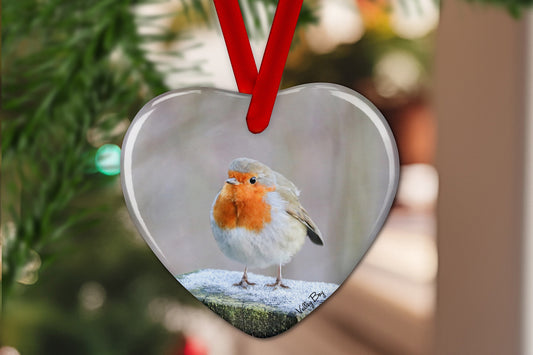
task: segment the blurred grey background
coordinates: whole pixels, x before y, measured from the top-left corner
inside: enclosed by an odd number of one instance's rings
[[[325,246],[320,247],[307,240],[303,248],[284,269],[284,277],[314,281],[343,282],[368,249],[384,222],[396,190],[399,168],[396,147],[387,123],[375,108],[359,95],[346,88],[330,84],[310,84],[286,90],[278,97],[269,127],[257,136],[248,131],[245,121],[250,96],[210,89],[187,90],[165,94],[151,101],[139,113],[129,129],[123,145],[123,187],[129,209],[136,224],[149,244],[172,274],[176,275],[204,268],[241,270],[244,266],[225,257],[219,249],[211,233],[209,214],[214,199],[226,179],[229,163],[237,157],[248,157],[259,160],[293,181],[301,191],[301,201],[325,237]],[[249,270],[265,274],[276,275],[274,266],[269,270]]]

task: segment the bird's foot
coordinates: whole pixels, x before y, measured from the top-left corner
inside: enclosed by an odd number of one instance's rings
[[[252,286],[257,284],[249,281],[248,280],[248,279],[243,277],[239,283],[234,283],[233,286],[239,286],[243,288],[247,288],[248,285]]]
[[[270,284],[266,284],[266,286],[271,287],[277,288],[275,287],[279,286],[283,288],[290,288],[290,287],[284,284],[283,284],[281,279],[276,279],[276,281],[274,283]]]

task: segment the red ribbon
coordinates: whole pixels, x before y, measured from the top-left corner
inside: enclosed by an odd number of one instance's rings
[[[240,8],[237,0],[214,0],[215,6],[228,51],[237,84],[240,92],[252,94],[251,100],[246,119],[249,130],[253,133],[260,133],[268,126],[277,94],[303,0],[279,0],[259,72],[257,71]]]

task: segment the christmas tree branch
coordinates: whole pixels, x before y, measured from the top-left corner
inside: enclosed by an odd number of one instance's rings
[[[139,33],[132,11],[135,1],[118,2],[114,0],[65,2],[56,0],[45,1],[22,0],[4,5],[3,60],[3,109],[2,169],[4,177],[9,176],[11,184],[4,189],[3,202],[10,213],[3,218],[2,243],[3,262],[2,275],[3,302],[15,283],[26,278],[25,271],[35,254],[44,262],[53,252],[54,244],[69,233],[72,227],[87,219],[88,211],[74,204],[75,200],[86,192],[99,188],[105,178],[91,173],[92,157],[96,148],[89,143],[87,137],[91,129],[109,130],[122,120],[130,117],[148,99],[167,90],[163,80],[164,74],[155,69],[156,64],[147,59],[141,45],[149,39]],[[174,33],[166,33],[165,39],[173,38]],[[30,8],[32,16],[27,15]]]
[[[90,209],[82,204],[83,197],[103,188],[116,178],[95,174],[94,155],[98,145],[111,142],[119,144],[124,130],[114,131],[117,126],[130,120],[144,103],[153,97],[168,90],[164,80],[167,73],[185,70],[197,70],[198,66],[192,65],[187,68],[178,68],[172,64],[172,57],[182,56],[182,52],[167,50],[164,44],[177,39],[179,31],[161,25],[160,19],[179,16],[175,11],[152,15],[144,15],[135,9],[147,5],[162,5],[159,0],[73,0],[20,0],[5,3],[3,9],[2,55],[3,81],[2,114],[2,186],[2,291],[4,303],[17,282],[32,283],[39,265],[49,265],[56,255],[66,237],[72,237],[80,223],[95,222],[93,212],[106,206],[105,200]],[[189,15],[197,13],[201,22],[209,19],[208,1],[183,0]],[[159,61],[152,57],[156,46],[166,59]],[[258,17],[257,10],[254,6],[250,15]],[[150,28],[148,33],[140,32],[139,27]],[[307,5],[303,18],[310,17]],[[96,141],[92,136],[101,136]]]

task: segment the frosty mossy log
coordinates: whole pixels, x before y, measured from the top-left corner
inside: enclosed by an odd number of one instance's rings
[[[275,277],[270,277],[248,273],[248,280],[257,284],[246,288],[232,285],[239,282],[242,276],[242,272],[208,269],[204,269],[177,276],[178,281],[200,301],[232,325],[250,335],[263,338],[274,336],[287,330],[300,321],[332,294],[339,286],[329,283],[301,281],[285,279],[283,281],[289,288],[278,287],[274,289],[264,285],[274,282]]]

